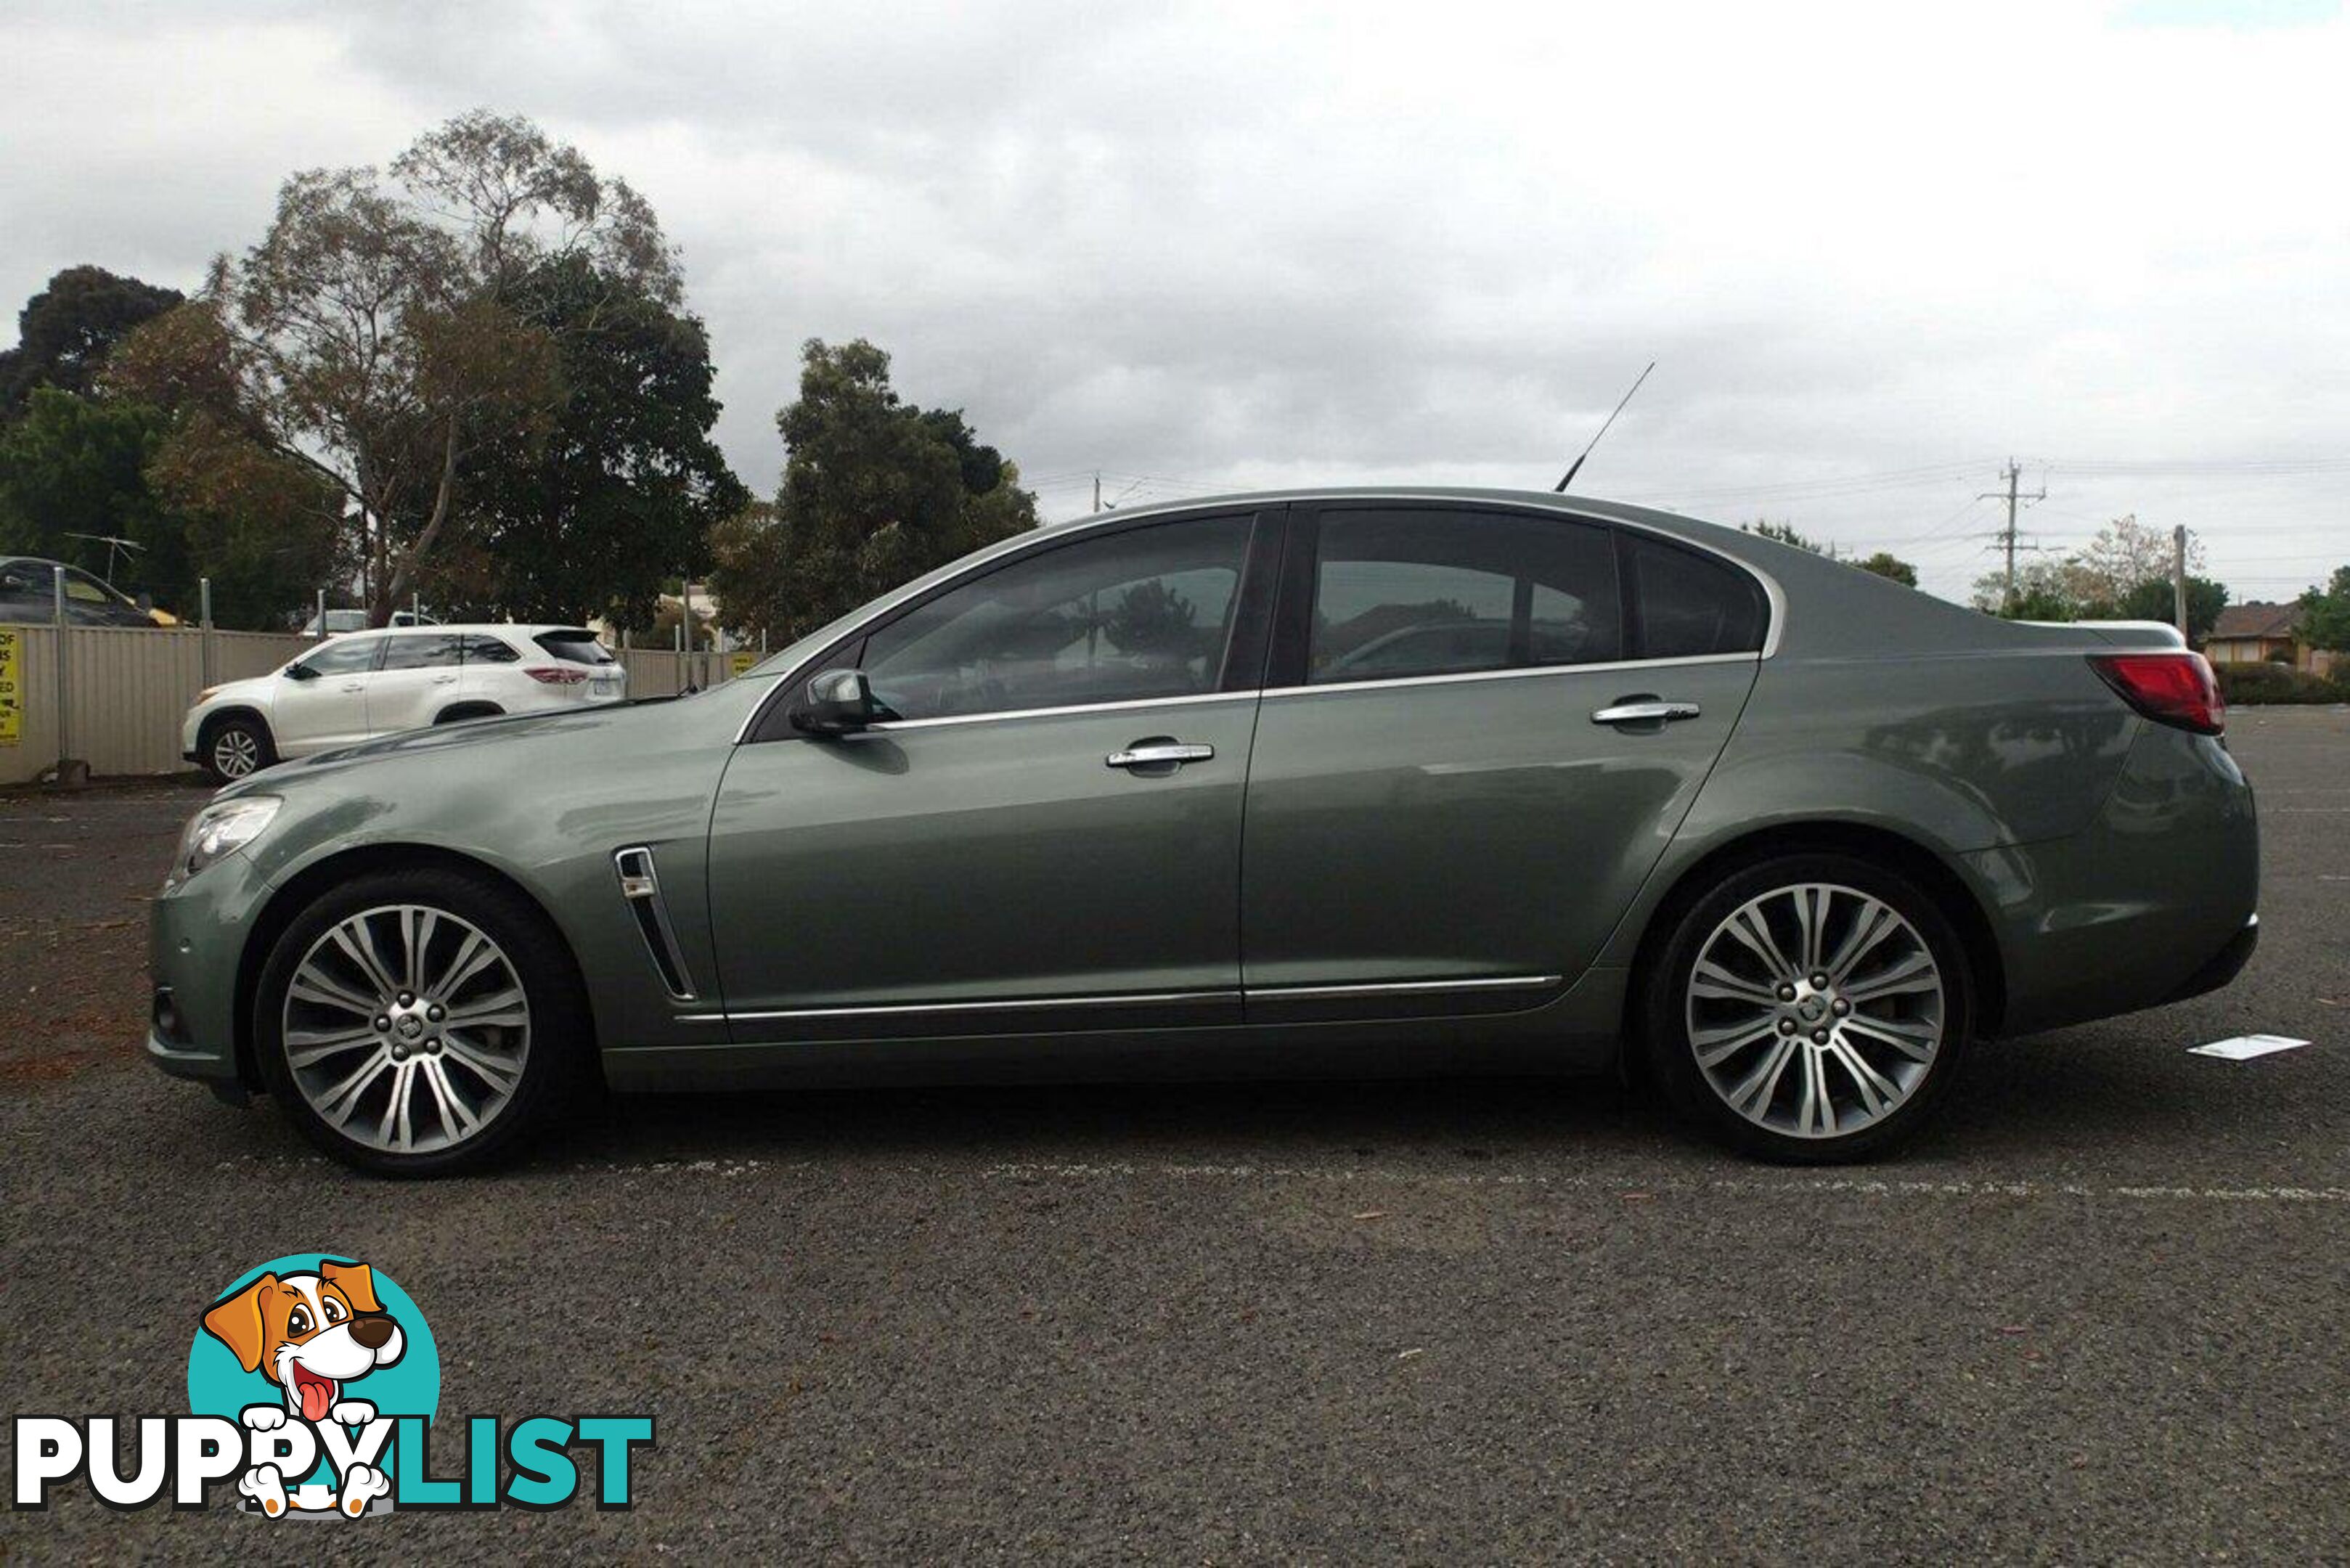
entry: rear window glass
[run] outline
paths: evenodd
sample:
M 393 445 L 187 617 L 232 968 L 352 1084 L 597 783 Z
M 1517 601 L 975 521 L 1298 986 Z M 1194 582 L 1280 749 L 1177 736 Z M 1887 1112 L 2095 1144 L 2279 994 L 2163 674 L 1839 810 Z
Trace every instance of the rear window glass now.
M 518 662 L 521 656 L 515 649 L 500 639 L 484 635 L 474 635 L 463 638 L 463 662 L 469 664 L 509 664 Z
M 1690 657 L 1760 650 L 1767 614 L 1761 588 L 1749 575 L 1704 556 L 1669 545 L 1626 535 L 1625 558 L 1635 618 L 1637 643 L 1632 657 L 1650 659 Z
M 540 647 L 558 659 L 586 665 L 606 665 L 615 662 L 614 657 L 597 639 L 593 633 L 582 629 L 551 631 L 538 634 L 535 639 Z

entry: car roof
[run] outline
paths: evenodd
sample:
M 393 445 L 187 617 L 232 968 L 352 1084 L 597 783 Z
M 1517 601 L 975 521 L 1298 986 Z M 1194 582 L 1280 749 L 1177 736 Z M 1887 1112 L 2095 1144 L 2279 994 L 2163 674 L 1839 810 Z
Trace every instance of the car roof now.
M 408 625 L 363 629 L 380 635 L 414 636 L 443 635 L 453 632 L 533 637 L 547 633 L 565 633 L 593 636 L 587 628 L 576 625 L 561 623 L 444 623 L 430 625 Z

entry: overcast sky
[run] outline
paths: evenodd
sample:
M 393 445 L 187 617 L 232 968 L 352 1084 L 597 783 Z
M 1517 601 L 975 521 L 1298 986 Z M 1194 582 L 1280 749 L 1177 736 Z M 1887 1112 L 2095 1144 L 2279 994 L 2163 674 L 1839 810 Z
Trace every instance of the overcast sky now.
M 189 288 L 212 253 L 254 243 L 290 170 L 390 160 L 421 129 L 475 105 L 529 115 L 648 193 L 682 254 L 691 305 L 710 325 L 730 459 L 754 490 L 772 491 L 783 459 L 772 416 L 794 391 L 801 340 L 867 336 L 893 353 L 899 389 L 920 404 L 955 406 L 1021 466 L 1053 517 L 1087 509 L 1094 469 L 1129 503 L 1244 485 L 1374 480 L 1548 486 L 1646 361 L 1659 366 L 1577 487 L 1734 523 L 1765 515 L 1861 551 L 1891 547 L 1955 597 L 1986 568 L 2002 462 L 2022 460 L 2032 542 L 2074 545 L 2116 512 L 2193 529 L 2238 597 L 2287 596 L 2350 556 L 2350 26 L 2335 0 L 1706 5 L 1013 4 L 614 5 L 0 4 L 0 300 L 11 313 L 58 267 L 86 262 Z

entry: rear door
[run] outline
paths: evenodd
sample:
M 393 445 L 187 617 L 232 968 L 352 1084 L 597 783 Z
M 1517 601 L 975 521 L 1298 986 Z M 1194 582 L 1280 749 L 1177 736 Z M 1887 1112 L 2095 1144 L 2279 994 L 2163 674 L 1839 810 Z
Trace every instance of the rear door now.
M 388 634 L 383 658 L 368 685 L 368 724 L 370 734 L 384 734 L 432 725 L 440 711 L 456 699 L 461 676 L 460 660 L 461 638 L 451 632 L 403 629 Z
M 280 754 L 294 755 L 360 741 L 368 736 L 368 688 L 387 639 L 379 634 L 333 638 L 280 674 L 272 700 L 270 724 Z
M 1532 1005 L 1587 969 L 1667 844 L 1725 742 L 1754 680 L 1769 606 L 1752 575 L 1690 549 L 1562 515 L 1465 504 L 1367 503 L 1294 508 L 1273 659 L 1251 763 L 1243 891 L 1243 974 L 1250 1021 L 1495 1010 Z

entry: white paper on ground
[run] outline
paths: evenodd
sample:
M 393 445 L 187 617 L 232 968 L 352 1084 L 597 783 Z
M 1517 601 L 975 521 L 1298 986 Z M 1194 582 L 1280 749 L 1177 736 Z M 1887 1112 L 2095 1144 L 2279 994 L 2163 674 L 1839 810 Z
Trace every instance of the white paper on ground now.
M 2191 1048 L 2189 1053 L 2232 1061 L 2243 1061 L 2275 1053 L 2308 1045 L 2310 1041 L 2271 1034 L 2253 1034 L 2227 1039 Z

